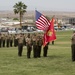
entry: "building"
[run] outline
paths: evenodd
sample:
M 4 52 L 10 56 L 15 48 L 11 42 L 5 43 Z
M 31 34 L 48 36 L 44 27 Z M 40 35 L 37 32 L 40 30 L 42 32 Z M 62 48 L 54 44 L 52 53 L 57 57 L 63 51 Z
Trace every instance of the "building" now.
M 70 18 L 69 20 L 69 24 L 75 25 L 75 18 Z

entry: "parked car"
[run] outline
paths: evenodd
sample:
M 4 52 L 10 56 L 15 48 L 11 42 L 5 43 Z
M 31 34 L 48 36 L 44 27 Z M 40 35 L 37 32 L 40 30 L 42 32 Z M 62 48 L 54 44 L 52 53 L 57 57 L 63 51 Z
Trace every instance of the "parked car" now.
M 37 32 L 45 32 L 42 30 L 36 29 Z
M 13 34 L 14 33 L 15 35 L 16 31 L 14 31 L 8 30 L 9 35 L 10 34 Z
M 1 32 L 8 32 L 8 28 L 1 28 Z
M 54 26 L 54 29 L 57 30 L 58 30 L 58 26 Z

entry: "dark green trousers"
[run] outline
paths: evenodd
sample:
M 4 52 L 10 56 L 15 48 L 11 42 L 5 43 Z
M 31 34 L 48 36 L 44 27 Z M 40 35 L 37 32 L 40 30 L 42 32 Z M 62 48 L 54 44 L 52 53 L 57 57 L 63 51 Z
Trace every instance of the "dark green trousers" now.
M 73 44 L 71 45 L 72 53 L 72 61 L 75 61 L 75 44 Z

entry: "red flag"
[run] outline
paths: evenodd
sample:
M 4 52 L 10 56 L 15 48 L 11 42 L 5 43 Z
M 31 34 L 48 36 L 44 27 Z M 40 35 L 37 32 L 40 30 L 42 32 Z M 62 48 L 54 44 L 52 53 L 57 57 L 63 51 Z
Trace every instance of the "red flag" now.
M 44 47 L 48 42 L 54 41 L 56 38 L 55 30 L 54 29 L 54 19 L 53 17 L 50 23 L 50 25 L 48 29 L 44 35 L 44 39 L 43 43 Z

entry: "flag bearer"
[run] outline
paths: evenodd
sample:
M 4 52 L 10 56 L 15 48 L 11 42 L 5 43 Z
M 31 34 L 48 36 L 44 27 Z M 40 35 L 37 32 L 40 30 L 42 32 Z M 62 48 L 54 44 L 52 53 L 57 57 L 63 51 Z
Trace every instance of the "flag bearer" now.
M 43 47 L 43 56 L 46 57 L 47 57 L 48 48 L 49 42 Z
M 43 40 L 41 36 L 38 36 L 37 41 L 37 57 L 39 57 L 40 59 L 41 55 L 41 50 L 43 42 Z

